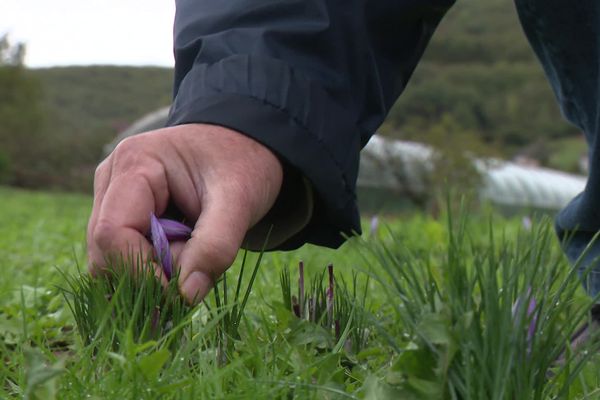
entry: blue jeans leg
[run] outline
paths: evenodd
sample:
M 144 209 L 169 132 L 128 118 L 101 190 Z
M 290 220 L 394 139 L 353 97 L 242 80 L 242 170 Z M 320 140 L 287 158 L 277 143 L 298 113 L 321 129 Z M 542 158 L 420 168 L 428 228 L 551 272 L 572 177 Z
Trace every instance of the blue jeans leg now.
M 566 254 L 571 262 L 575 262 L 600 228 L 600 142 L 599 138 L 600 116 L 600 0 L 515 0 L 523 28 L 534 50 L 541 62 L 559 103 L 564 116 L 584 133 L 589 146 L 590 174 L 584 191 L 569 203 L 567 207 L 560 212 L 556 219 L 556 227 L 559 238 L 563 241 Z M 596 296 L 600 291 L 600 241 L 594 241 L 586 255 L 581 260 L 580 268 L 582 272 L 588 268 L 592 271 L 583 279 L 584 286 L 591 296 Z

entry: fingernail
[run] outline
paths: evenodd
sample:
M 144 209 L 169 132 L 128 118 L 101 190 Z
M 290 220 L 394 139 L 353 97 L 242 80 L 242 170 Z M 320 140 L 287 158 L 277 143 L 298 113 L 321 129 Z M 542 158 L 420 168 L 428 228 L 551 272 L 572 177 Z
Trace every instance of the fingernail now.
M 200 272 L 196 271 L 191 273 L 184 282 L 181 288 L 184 295 L 190 304 L 196 304 L 200 302 L 203 298 L 210 288 L 210 282 L 207 276 Z

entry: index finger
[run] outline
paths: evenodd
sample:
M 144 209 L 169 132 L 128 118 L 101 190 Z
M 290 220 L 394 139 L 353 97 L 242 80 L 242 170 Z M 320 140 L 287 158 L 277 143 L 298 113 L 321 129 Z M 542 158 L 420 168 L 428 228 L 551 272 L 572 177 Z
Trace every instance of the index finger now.
M 152 247 L 145 236 L 150 224 L 149 217 L 151 212 L 160 213 L 162 209 L 156 209 L 159 204 L 163 210 L 169 194 L 159 192 L 157 201 L 156 183 L 141 174 L 133 172 L 112 177 L 100 206 L 95 226 L 92 229 L 92 245 L 95 250 L 90 255 L 90 262 L 97 268 L 106 268 L 109 261 L 116 257 L 122 257 L 126 260 L 131 256 L 133 261 L 139 258 L 145 262 L 152 251 Z M 163 186 L 159 182 L 157 187 Z

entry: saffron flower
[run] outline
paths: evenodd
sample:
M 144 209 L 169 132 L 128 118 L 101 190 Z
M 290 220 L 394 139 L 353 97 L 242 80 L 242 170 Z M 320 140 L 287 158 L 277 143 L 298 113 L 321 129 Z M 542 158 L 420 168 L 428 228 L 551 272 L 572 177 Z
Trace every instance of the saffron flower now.
M 527 231 L 531 231 L 533 223 L 532 222 L 531 218 L 528 216 L 524 216 L 522 219 L 522 224 L 523 228 Z
M 153 244 L 156 260 L 161 265 L 167 279 L 171 280 L 173 269 L 173 260 L 170 248 L 169 241 L 186 240 L 191 237 L 192 229 L 186 225 L 170 219 L 158 218 L 152 212 L 150 215 L 150 238 Z
M 526 318 L 530 319 L 528 328 L 527 341 L 531 342 L 535 333 L 536 328 L 537 324 L 537 314 L 534 314 L 536 309 L 537 305 L 536 299 L 531 295 L 531 288 L 528 288 L 527 292 L 519 297 L 512 307 L 512 313 L 513 321 L 515 321 L 515 325 L 517 324 L 517 320 L 521 307 L 523 307 L 523 301 L 529 298 L 529 302 L 527 306 Z
M 377 215 L 376 215 L 374 216 L 373 216 L 370 222 L 370 235 L 372 236 L 377 234 L 379 226 L 379 219 Z
M 158 218 L 158 221 L 164 231 L 168 241 L 188 240 L 191 236 L 192 232 L 192 229 L 186 225 L 174 220 L 167 219 L 163 218 Z

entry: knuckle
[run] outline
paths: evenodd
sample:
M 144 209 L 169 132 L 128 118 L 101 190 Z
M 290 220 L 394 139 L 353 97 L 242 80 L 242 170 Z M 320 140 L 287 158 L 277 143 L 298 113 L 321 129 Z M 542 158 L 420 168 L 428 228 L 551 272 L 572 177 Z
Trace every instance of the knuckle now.
M 92 241 L 101 249 L 105 251 L 111 249 L 114 238 L 115 237 L 116 229 L 115 225 L 105 220 L 100 220 L 93 229 L 92 234 Z
M 132 172 L 133 175 L 138 176 L 146 180 L 152 184 L 153 183 L 161 182 L 166 179 L 164 169 L 157 163 L 145 163 L 147 164 L 137 166 Z
M 113 159 L 113 165 L 118 165 L 122 166 L 135 165 L 140 163 L 140 160 L 143 160 L 144 150 L 144 141 L 141 137 L 133 136 L 124 139 L 117 145 L 110 157 Z
M 140 136 L 131 136 L 126 138 L 119 142 L 113 151 L 114 154 L 117 155 L 125 153 L 125 154 L 134 151 L 140 147 Z
M 134 176 L 145 179 L 152 183 L 162 182 L 165 178 L 164 168 L 162 162 L 156 157 L 155 152 L 154 145 L 148 141 L 149 136 L 140 135 L 131 137 L 125 139 L 117 145 L 111 156 L 113 160 L 113 168 L 116 175 L 126 174 L 129 176 Z

